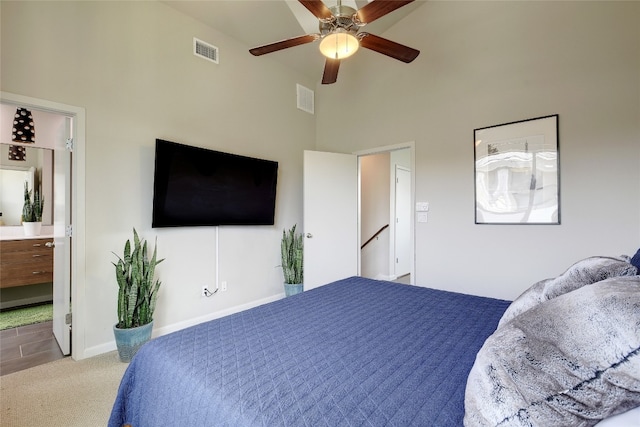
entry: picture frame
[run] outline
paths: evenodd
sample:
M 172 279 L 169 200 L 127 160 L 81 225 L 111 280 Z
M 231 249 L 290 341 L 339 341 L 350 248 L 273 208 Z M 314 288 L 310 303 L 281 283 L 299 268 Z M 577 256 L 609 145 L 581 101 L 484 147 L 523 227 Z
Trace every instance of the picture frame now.
M 558 114 L 546 116 L 474 129 L 474 174 L 475 224 L 560 224 L 560 191 Z

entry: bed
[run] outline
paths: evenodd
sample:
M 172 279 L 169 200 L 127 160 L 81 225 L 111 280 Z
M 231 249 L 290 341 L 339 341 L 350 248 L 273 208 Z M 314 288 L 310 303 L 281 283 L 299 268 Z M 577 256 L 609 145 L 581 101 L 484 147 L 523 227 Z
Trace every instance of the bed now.
M 487 340 L 494 335 L 505 313 L 520 318 L 510 301 L 488 298 L 356 277 L 351 277 L 300 294 L 156 338 L 141 348 L 130 364 L 122 380 L 109 422 L 110 427 L 193 426 L 441 426 L 490 425 L 465 416 L 465 406 L 472 405 L 468 384 L 473 369 L 484 375 L 477 359 Z M 636 394 L 607 414 L 612 415 L 640 405 L 640 382 Z M 640 328 L 635 331 L 640 345 Z

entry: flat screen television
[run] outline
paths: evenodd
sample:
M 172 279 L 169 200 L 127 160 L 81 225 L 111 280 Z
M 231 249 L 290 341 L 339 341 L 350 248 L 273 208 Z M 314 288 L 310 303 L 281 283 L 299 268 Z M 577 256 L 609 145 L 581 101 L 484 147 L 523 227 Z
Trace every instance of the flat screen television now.
M 278 162 L 231 154 L 157 139 L 155 153 L 154 187 L 152 221 L 152 227 L 205 226 L 230 225 L 274 225 Z

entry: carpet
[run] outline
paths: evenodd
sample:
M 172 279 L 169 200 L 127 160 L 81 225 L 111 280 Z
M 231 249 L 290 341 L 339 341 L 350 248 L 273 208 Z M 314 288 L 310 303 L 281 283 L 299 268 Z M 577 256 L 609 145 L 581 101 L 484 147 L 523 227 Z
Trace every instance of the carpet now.
M 42 322 L 51 321 L 53 317 L 53 304 L 44 304 L 40 305 L 8 310 L 4 310 L 0 312 L 0 330 L 3 330 Z
M 71 427 L 103 426 L 107 424 L 111 409 L 116 396 L 119 383 L 128 364 L 119 362 L 117 351 L 75 362 L 71 357 L 0 377 L 0 418 L 2 427 L 54 427 L 58 426 Z

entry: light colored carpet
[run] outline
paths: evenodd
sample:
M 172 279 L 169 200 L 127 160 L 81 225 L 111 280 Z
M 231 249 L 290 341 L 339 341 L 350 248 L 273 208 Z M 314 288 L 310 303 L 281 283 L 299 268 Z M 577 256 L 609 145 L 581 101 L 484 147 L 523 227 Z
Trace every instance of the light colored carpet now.
M 0 426 L 5 427 L 54 427 L 58 426 L 71 427 L 106 426 L 120 381 L 128 364 L 119 361 L 117 352 L 112 352 L 79 361 L 68 358 L 0 377 Z

